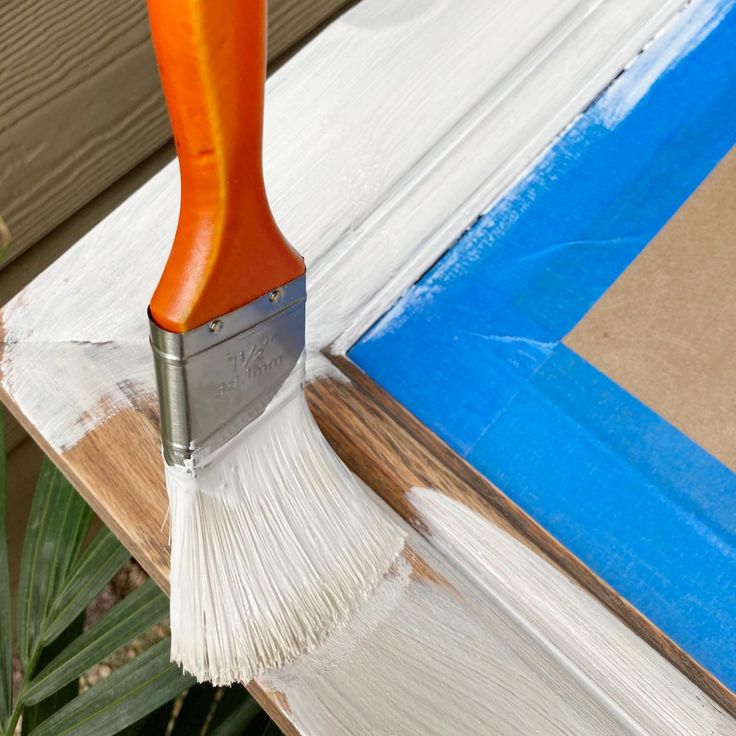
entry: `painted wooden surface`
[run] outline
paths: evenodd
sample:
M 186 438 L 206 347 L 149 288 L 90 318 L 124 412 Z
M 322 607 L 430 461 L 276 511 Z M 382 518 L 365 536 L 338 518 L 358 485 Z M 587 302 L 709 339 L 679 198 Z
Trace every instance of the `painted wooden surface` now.
M 722 193 L 693 220 L 688 239 L 655 241 L 677 223 L 669 219 L 681 207 L 685 220 L 692 203 L 685 201 L 736 143 L 736 4 L 731 0 L 695 0 L 574 123 L 519 185 L 478 220 L 459 242 L 368 331 L 349 354 L 365 371 L 732 690 L 736 682 L 736 475 L 710 452 L 717 441 L 736 452 L 728 402 L 732 400 L 736 363 L 725 347 L 736 301 L 725 264 L 734 262 L 732 219 L 733 179 L 720 177 Z M 619 374 L 596 371 L 580 339 L 565 339 L 609 289 L 634 259 L 649 261 L 648 284 L 641 279 L 619 299 L 616 318 L 594 326 L 602 352 L 618 356 Z M 620 365 L 669 396 L 669 417 L 661 400 L 628 394 Z M 710 405 L 720 412 L 701 433 L 689 435 L 681 420 L 688 413 L 694 426 Z M 672 302 L 654 323 L 643 307 L 656 293 Z M 625 329 L 638 336 L 628 349 L 613 346 L 610 336 Z M 674 381 L 670 363 L 690 378 L 690 390 Z M 680 427 L 666 421 L 677 411 Z M 658 264 L 650 261 L 653 247 L 660 254 Z
M 0 69 L 0 222 L 5 221 L 10 237 L 5 237 L 0 225 L 0 246 L 6 240 L 4 264 L 10 261 L 166 142 L 171 136 L 149 39 L 145 0 L 74 0 L 60 4 L 51 0 L 36 2 L 4 3 L 0 13 L 0 47 L 3 51 Z M 270 18 L 270 59 L 275 60 L 320 23 L 340 9 L 349 0 L 272 0 Z
M 490 723 L 498 734 L 682 734 L 736 734 L 736 722 L 701 690 L 551 561 L 504 516 L 478 494 L 465 472 L 445 465 L 442 449 L 420 436 L 422 429 L 405 416 L 395 420 L 384 396 L 380 404 L 364 385 L 328 379 L 309 388 L 315 414 L 349 464 L 423 533 L 408 530 L 410 552 L 348 626 L 317 651 L 280 670 L 266 674 L 250 687 L 289 733 L 315 734 L 413 733 L 441 735 L 483 733 Z M 140 406 L 91 431 L 75 448 L 56 458 L 65 472 L 165 590 L 168 560 L 165 489 L 160 460 L 155 406 Z M 385 514 L 401 523 L 387 507 Z
M 0 67 L 0 305 L 5 303 L 135 189 L 174 156 L 173 148 L 165 143 L 170 137 L 149 42 L 144 0 L 122 0 L 111 13 L 109 2 L 66 4 L 62 23 L 55 11 L 50 22 L 43 20 L 51 4 L 27 3 L 1 15 L 0 48 L 4 49 L 4 61 Z M 270 59 L 276 67 L 313 30 L 352 2 L 348 0 L 272 0 L 270 7 Z M 7 420 L 6 449 L 11 454 L 28 436 L 11 417 Z M 119 124 L 131 127 L 131 139 L 109 133 Z M 33 485 L 10 488 L 12 494 L 26 493 Z M 14 224 L 12 236 L 2 216 L 10 217 Z M 63 80 L 54 67 L 63 59 Z
M 476 213 L 493 199 L 637 50 L 680 3 L 628 2 L 565 2 L 542 14 L 538 2 L 452 4 L 441 0 L 390 6 L 378 0 L 364 0 L 287 64 L 269 83 L 267 169 L 275 215 L 310 266 L 308 333 L 311 375 L 323 380 L 309 388 L 316 414 L 350 464 L 396 508 L 383 510 L 398 525 L 412 519 L 410 551 L 351 623 L 320 649 L 250 685 L 285 728 L 305 734 L 475 733 L 524 734 L 736 734 L 729 697 L 697 670 L 688 673 L 711 691 L 709 696 L 573 580 L 507 521 L 513 506 L 498 512 L 435 445 L 428 449 L 417 438 L 418 427 L 391 420 L 396 408 L 380 412 L 369 388 L 349 383 L 319 351 L 331 344 L 350 345 L 351 333 L 374 320 L 390 297 L 410 284 Z M 3 312 L 2 397 L 162 587 L 167 577 L 166 504 L 145 308 L 174 231 L 178 193 L 176 169 L 171 165 L 150 181 L 24 291 Z M 471 157 L 474 136 L 495 129 L 504 143 Z M 413 202 L 428 202 L 420 218 Z
M 538 628 L 629 713 L 638 712 L 645 729 L 657 729 L 644 713 L 648 707 L 634 695 L 647 689 L 642 680 L 652 675 L 647 665 L 642 669 L 630 648 L 621 661 L 615 656 L 605 665 L 598 656 L 627 643 L 613 644 L 622 630 L 633 633 L 674 662 L 693 680 L 719 700 L 727 710 L 733 711 L 734 700 L 676 646 L 495 487 L 474 470 L 346 358 L 332 358 L 350 380 L 322 381 L 311 385 L 307 393 L 324 433 L 348 464 L 439 551 L 472 577 L 476 584 L 510 602 L 531 619 Z M 592 610 L 606 611 L 605 622 L 591 625 Z M 680 714 L 672 715 L 667 727 L 676 729 Z M 535 577 L 535 558 L 541 556 L 545 561 Z M 566 583 L 558 590 L 559 571 L 564 571 Z M 583 589 L 593 593 L 601 602 L 593 602 Z M 516 542 L 528 548 L 529 557 L 516 546 Z M 614 673 L 628 671 L 629 680 Z M 609 611 L 618 618 L 608 620 Z

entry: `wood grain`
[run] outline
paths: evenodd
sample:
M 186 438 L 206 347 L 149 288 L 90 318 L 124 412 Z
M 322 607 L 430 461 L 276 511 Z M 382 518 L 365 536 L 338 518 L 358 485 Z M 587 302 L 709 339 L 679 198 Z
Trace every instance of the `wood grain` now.
M 5 265 L 161 146 L 171 137 L 150 43 L 145 0 L 72 0 L 61 5 L 50 0 L 32 3 L 4 3 L 0 28 L 0 142 L 0 215 L 7 224 L 7 232 L 0 227 L 0 243 L 4 244 Z M 346 4 L 347 0 L 271 0 L 270 59 L 275 59 Z
M 308 397 L 318 422 L 345 461 L 432 544 L 432 536 L 419 520 L 406 491 L 414 485 L 435 488 L 528 549 L 531 557 L 538 557 L 544 591 L 560 584 L 560 567 L 579 566 L 545 534 L 368 379 L 343 359 L 338 363 L 350 373 L 351 382 L 329 379 L 308 385 Z M 59 454 L 26 422 L 27 426 L 104 521 L 111 527 L 155 580 L 166 590 L 168 570 L 166 495 L 160 458 L 156 402 L 145 397 L 134 397 L 131 409 L 117 412 L 91 432 L 71 450 Z M 736 734 L 736 725 L 725 717 L 731 702 L 722 700 L 722 710 L 681 677 L 631 632 L 617 631 L 615 617 L 579 590 L 574 613 L 586 621 L 591 631 L 603 630 L 617 642 L 613 651 L 603 652 L 577 641 L 544 645 L 563 648 L 564 656 L 594 661 L 579 676 L 596 692 L 622 688 L 627 696 L 616 700 L 616 708 L 638 723 L 643 717 L 651 733 L 669 736 L 668 725 L 656 726 L 665 715 L 657 711 L 675 692 L 685 708 L 704 708 L 703 726 L 678 722 L 687 734 Z M 418 581 L 425 580 L 436 590 L 443 587 L 458 605 L 474 610 L 476 596 L 492 605 L 473 584 L 456 577 L 458 573 L 414 540 L 408 557 Z M 286 732 L 325 736 L 303 725 L 310 718 L 280 690 L 278 672 L 248 686 L 252 693 Z M 332 717 L 349 724 L 348 713 L 366 696 L 345 680 L 326 705 Z M 434 595 L 423 603 L 429 622 L 446 615 L 443 599 Z M 421 706 L 405 701 L 397 712 L 385 709 L 385 734 L 406 710 Z M 615 680 L 606 669 L 613 660 L 615 671 L 645 679 L 646 686 Z M 548 626 L 559 627 L 565 610 L 553 609 L 553 614 L 540 612 Z M 322 677 L 302 683 L 307 692 L 322 693 Z M 561 715 L 548 703 L 545 716 L 554 724 Z M 442 635 L 433 635 L 434 647 L 452 646 Z M 586 707 L 584 698 L 575 708 L 600 708 L 595 696 Z M 367 702 L 370 712 L 380 712 L 385 703 Z M 578 584 L 568 581 L 569 592 L 561 595 L 565 603 Z M 11 398 L 3 390 L 0 397 L 18 412 Z M 347 725 L 339 734 L 361 734 Z M 672 714 L 669 704 L 666 718 L 684 718 L 683 714 Z M 523 593 L 526 583 L 520 578 L 515 583 Z M 638 659 L 627 659 L 632 646 Z M 447 718 L 454 718 L 452 708 L 446 707 Z M 569 733 L 588 734 L 576 727 Z M 431 605 L 443 606 L 433 613 Z M 528 733 L 543 733 L 534 727 Z M 294 723 L 302 721 L 301 732 Z
M 359 476 L 417 529 L 423 531 L 422 523 L 415 518 L 411 504 L 405 498 L 406 491 L 414 486 L 439 488 L 535 549 L 589 591 L 643 639 L 659 652 L 728 712 L 736 717 L 736 695 L 692 658 L 518 506 L 442 441 L 348 359 L 342 356 L 330 357 L 351 382 L 334 381 L 310 383 L 308 394 L 322 431 L 346 462 Z
M 267 86 L 265 160 L 269 197 L 277 222 L 310 267 L 309 347 L 316 352 L 338 339 L 346 349 L 454 240 L 473 219 L 525 171 L 530 162 L 582 107 L 587 104 L 676 8 L 680 0 L 564 0 L 550 13 L 540 13 L 540 0 L 493 3 L 471 0 L 459 10 L 443 0 L 426 0 L 411 7 L 364 0 L 328 28 L 270 79 Z M 89 412 L 98 395 L 86 382 L 100 371 L 91 354 L 86 373 L 52 377 L 50 396 L 40 384 L 44 365 L 40 343 L 73 340 L 93 344 L 101 340 L 147 341 L 140 324 L 173 239 L 179 198 L 177 166 L 171 163 L 79 241 L 75 264 L 62 258 L 36 280 L 5 314 L 16 319 L 14 330 L 22 335 L 23 352 L 36 354 L 38 369 L 17 377 L 13 392 L 37 425 L 55 425 L 59 435 L 50 439 L 60 448 L 73 441 L 92 421 L 79 422 L 79 411 Z M 132 371 L 148 382 L 148 357 L 140 350 L 136 368 L 117 359 L 109 371 Z M 104 386 L 125 406 L 127 396 L 113 384 Z M 24 300 L 34 307 L 24 314 Z
M 326 23 L 330 22 L 346 9 L 355 4 L 359 0 L 298 0 L 269 0 L 269 58 L 272 67 L 278 66 L 315 32 Z
M 0 220 L 0 257 L 6 248 L 10 245 L 11 239 L 10 231 L 5 222 L 1 217 Z

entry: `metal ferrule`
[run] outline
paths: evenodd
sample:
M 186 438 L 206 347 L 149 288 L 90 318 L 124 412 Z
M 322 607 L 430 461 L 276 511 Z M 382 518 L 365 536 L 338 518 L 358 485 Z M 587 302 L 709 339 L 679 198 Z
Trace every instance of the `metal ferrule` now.
M 156 325 L 149 312 L 150 331 L 160 403 L 164 459 L 170 465 L 189 465 L 202 451 L 207 454 L 221 446 L 262 413 L 297 363 L 305 345 L 305 279 L 304 275 L 244 306 L 195 329 L 182 333 L 169 332 Z

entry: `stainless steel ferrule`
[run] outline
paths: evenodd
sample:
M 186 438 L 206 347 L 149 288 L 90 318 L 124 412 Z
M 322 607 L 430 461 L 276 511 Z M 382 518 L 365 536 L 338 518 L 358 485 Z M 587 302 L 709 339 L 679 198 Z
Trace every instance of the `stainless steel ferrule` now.
M 184 333 L 171 333 L 155 324 L 149 315 L 150 331 L 160 403 L 163 449 L 166 462 L 171 465 L 187 465 L 201 452 L 217 449 L 262 413 L 297 363 L 305 345 L 305 276 L 301 276 L 252 302 L 209 323 Z

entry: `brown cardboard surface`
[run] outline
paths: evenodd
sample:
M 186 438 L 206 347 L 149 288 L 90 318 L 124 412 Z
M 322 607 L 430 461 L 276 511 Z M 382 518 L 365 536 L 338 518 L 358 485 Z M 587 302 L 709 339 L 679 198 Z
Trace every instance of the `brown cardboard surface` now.
M 732 469 L 736 472 L 736 148 L 733 149 L 575 328 L 565 339 L 564 343 Z

